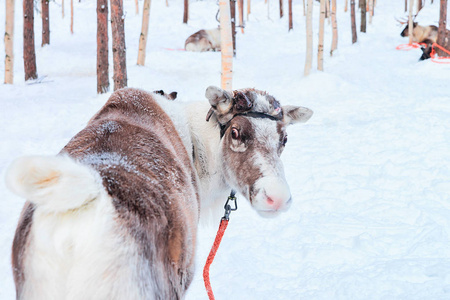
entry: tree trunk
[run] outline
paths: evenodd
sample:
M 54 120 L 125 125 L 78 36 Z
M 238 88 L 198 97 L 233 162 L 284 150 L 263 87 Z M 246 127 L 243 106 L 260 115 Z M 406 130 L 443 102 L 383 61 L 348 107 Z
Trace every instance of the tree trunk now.
M 313 0 L 308 0 L 307 5 L 306 26 L 306 57 L 304 73 L 305 76 L 309 75 L 311 70 L 312 64 L 312 49 L 313 35 L 312 24 L 313 4 Z
M 146 49 L 147 40 L 149 23 L 150 8 L 151 0 L 144 0 L 143 15 L 142 26 L 139 43 L 138 57 L 137 64 L 143 66 L 145 65 Z
M 410 0 L 409 13 L 409 21 L 408 28 L 409 44 L 412 44 L 413 42 L 413 20 L 412 16 L 414 3 L 414 0 Z
M 306 16 L 305 0 L 303 0 L 303 15 Z
M 241 32 L 244 33 L 244 29 L 245 25 L 244 20 L 244 0 L 238 0 L 239 19 L 239 25 L 241 28 Z
M 229 0 L 230 2 L 230 6 L 231 24 L 232 35 L 233 49 L 233 55 L 235 58 L 236 54 L 236 24 L 235 20 L 236 14 L 236 5 L 235 7 L 236 1 L 234 0 Z
M 189 12 L 189 0 L 184 0 L 184 10 L 183 19 L 183 23 L 187 24 L 188 20 Z
M 361 19 L 360 30 L 360 31 L 365 33 L 366 31 L 366 0 L 360 0 Z
M 283 0 L 279 0 L 280 15 L 280 18 L 284 17 L 283 16 Z
M 408 10 L 408 0 L 405 0 L 405 12 L 409 11 Z
M 251 12 L 251 0 L 247 0 L 247 22 L 249 19 L 249 15 Z
M 137 16 L 139 13 L 139 5 L 138 0 L 135 0 L 135 12 Z
M 337 21 L 336 16 L 336 9 L 337 11 L 336 4 L 336 0 L 332 0 L 331 16 L 332 30 L 332 43 L 330 53 L 331 57 L 332 56 L 334 51 L 337 49 L 338 39 Z
M 418 0 L 417 5 L 417 15 L 422 8 L 423 6 L 422 0 Z
M 42 42 L 41 46 L 43 46 L 47 44 L 50 44 L 50 34 L 49 15 L 49 0 L 41 0 L 42 8 Z
M 65 15 L 64 12 L 65 14 L 64 9 L 64 0 L 61 0 L 62 15 L 62 17 L 63 19 Z
M 289 31 L 293 29 L 293 23 L 292 6 L 292 0 L 288 0 L 289 17 Z
M 37 75 L 36 60 L 35 50 L 34 35 L 34 0 L 24 0 L 23 3 L 24 25 L 23 48 L 24 46 L 23 54 L 24 58 L 25 80 L 35 79 L 39 76 Z
M 110 84 L 109 81 L 109 72 L 108 49 L 108 0 L 97 0 L 97 93 L 105 93 L 109 91 Z
M 450 31 L 446 30 L 447 12 L 447 0 L 441 0 L 440 3 L 440 15 L 438 32 L 437 43 L 439 45 L 450 51 Z M 436 50 L 437 54 L 441 57 L 449 57 L 450 55 L 447 53 L 438 48 L 436 48 Z
M 5 77 L 4 84 L 13 84 L 14 70 L 14 52 L 13 48 L 14 34 L 14 16 L 15 12 L 14 7 L 14 0 L 6 0 L 5 31 L 4 41 L 5 45 Z
M 374 12 L 374 4 L 373 0 L 369 0 L 369 24 L 373 23 L 372 22 L 372 20 Z
M 345 5 L 344 12 L 347 12 L 348 10 L 348 0 L 345 0 Z
M 351 8 L 350 6 L 351 14 L 351 19 L 352 37 L 352 43 L 356 43 L 357 41 L 356 23 L 355 8 L 355 0 L 350 0 L 350 2 Z
M 230 0 L 220 0 L 219 3 L 220 22 L 221 44 L 221 88 L 225 90 L 232 90 L 232 80 L 233 58 L 233 46 L 231 26 Z
M 73 28 L 74 18 L 74 13 L 73 0 L 71 0 L 70 7 L 71 5 L 71 16 L 70 29 L 72 35 L 74 32 Z
M 114 81 L 114 91 L 123 88 L 127 86 L 126 52 L 125 39 L 124 25 L 123 4 L 123 0 L 111 0 L 111 17 L 112 39 L 113 62 L 114 68 L 114 73 L 113 77 Z
M 318 67 L 317 67 L 319 71 L 323 71 L 323 62 L 324 42 L 324 30 L 325 14 L 326 4 L 325 2 L 329 0 L 320 0 L 320 8 L 319 29 L 318 51 L 317 61 Z
M 326 0 L 325 5 L 325 17 L 328 21 L 328 24 L 330 24 L 330 0 Z

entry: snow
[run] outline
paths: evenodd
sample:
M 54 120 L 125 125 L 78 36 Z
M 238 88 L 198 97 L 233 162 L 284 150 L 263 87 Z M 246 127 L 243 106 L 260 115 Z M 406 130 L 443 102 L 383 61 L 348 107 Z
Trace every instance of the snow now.
M 237 56 L 234 61 L 233 88 L 254 87 L 266 90 L 284 104 L 303 105 L 315 111 L 309 123 L 288 128 L 289 140 L 282 158 L 294 201 L 289 211 L 274 219 L 260 218 L 242 196 L 238 196 L 239 210 L 232 213 L 229 225 L 210 271 L 213 290 L 217 299 L 450 299 L 450 66 L 418 61 L 421 50 L 397 51 L 395 46 L 407 42 L 393 18 L 404 16 L 403 1 L 378 1 L 372 24 L 368 25 L 366 34 L 358 33 L 358 43 L 351 45 L 350 16 L 338 2 L 339 50 L 330 58 L 331 28 L 326 24 L 324 72 L 316 71 L 316 57 L 310 77 L 303 77 L 305 54 L 305 22 L 301 3 L 294 2 L 294 30 L 288 33 L 287 2 L 283 19 L 278 19 L 278 2 L 269 0 L 270 20 L 267 14 L 267 4 L 252 1 L 252 11 L 243 35 L 238 27 Z M 3 179 L 7 166 L 18 156 L 36 154 L 55 154 L 83 127 L 109 96 L 96 94 L 96 1 L 74 1 L 74 34 L 70 35 L 70 17 L 61 18 L 60 0 L 50 3 L 51 45 L 40 48 L 42 26 L 39 15 L 35 15 L 35 35 L 39 80 L 34 84 L 24 82 L 22 55 L 22 3 L 16 0 L 15 49 L 15 85 L 0 85 L 0 168 Z M 146 63 L 144 68 L 136 65 L 141 16 L 135 14 L 134 1 L 125 0 L 124 9 L 127 50 L 128 86 L 150 90 L 178 91 L 178 101 L 206 100 L 203 92 L 210 85 L 220 85 L 220 53 L 194 53 L 166 50 L 183 48 L 186 37 L 198 30 L 216 27 L 216 0 L 191 1 L 189 24 L 182 24 L 183 2 L 179 0 L 152 2 Z M 0 184 L 0 299 L 15 299 L 15 293 L 10 264 L 10 250 L 15 228 L 24 201 L 7 190 L 2 179 Z M 199 228 L 196 275 L 185 299 L 207 299 L 202 280 L 202 269 L 218 228 L 218 224 Z M 425 24 L 438 24 L 439 0 L 432 5 L 428 2 L 416 20 Z M 316 54 L 319 4 L 314 3 L 314 40 Z M 4 62 L 2 58 L 0 72 L 4 75 Z M 0 20 L 4 20 L 4 10 L 0 9 Z M 0 22 L 0 32 L 4 32 L 4 22 Z M 2 43 L 0 56 L 5 57 Z

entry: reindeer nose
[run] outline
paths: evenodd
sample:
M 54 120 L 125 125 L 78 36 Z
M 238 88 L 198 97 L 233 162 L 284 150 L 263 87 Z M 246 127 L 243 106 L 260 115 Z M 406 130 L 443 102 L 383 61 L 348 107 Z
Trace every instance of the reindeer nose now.
M 290 205 L 292 201 L 291 200 L 291 196 L 289 188 L 286 182 L 281 180 L 277 180 L 271 186 L 267 186 L 265 189 L 266 203 L 267 207 L 273 210 L 283 210 L 287 209 Z
M 286 209 L 291 205 L 292 199 L 290 195 L 289 194 L 289 198 L 287 200 L 282 198 L 283 197 L 279 197 L 271 196 L 273 197 L 267 196 L 266 201 L 269 207 L 276 211 L 281 209 Z

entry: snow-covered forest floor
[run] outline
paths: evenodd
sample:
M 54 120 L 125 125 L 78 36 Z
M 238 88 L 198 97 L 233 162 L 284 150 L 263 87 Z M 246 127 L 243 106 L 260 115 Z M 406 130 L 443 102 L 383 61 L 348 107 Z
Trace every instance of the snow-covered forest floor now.
M 261 219 L 242 197 L 238 198 L 240 209 L 232 214 L 229 226 L 211 270 L 211 282 L 217 299 L 450 299 L 450 65 L 435 64 L 430 61 L 418 62 L 421 50 L 396 51 L 396 45 L 407 42 L 393 18 L 403 16 L 404 1 L 379 0 L 372 23 L 364 34 L 358 32 L 358 43 L 351 45 L 350 14 L 344 12 L 343 1 L 338 1 L 337 17 L 339 32 L 338 51 L 330 58 L 331 27 L 326 25 L 324 73 L 316 71 L 316 59 L 311 76 L 303 77 L 305 57 L 305 23 L 301 1 L 294 1 L 294 31 L 288 32 L 287 1 L 283 20 L 278 18 L 278 1 L 269 1 L 270 16 L 265 1 L 252 1 L 252 11 L 243 35 L 238 29 L 233 88 L 254 87 L 268 91 L 283 103 L 310 107 L 316 113 L 308 123 L 290 127 L 288 144 L 282 158 L 294 201 L 290 210 L 275 219 Z M 3 179 L 6 168 L 15 157 L 31 154 L 56 154 L 102 105 L 110 95 L 96 95 L 96 1 L 75 1 L 74 35 L 69 32 L 69 8 L 66 0 L 66 18 L 61 18 L 61 0 L 50 3 L 51 45 L 41 48 L 41 15 L 35 15 L 38 82 L 24 82 L 22 55 L 22 3 L 16 0 L 15 85 L 0 85 L 0 269 L 0 299 L 14 299 L 15 295 L 10 263 L 10 247 L 19 215 L 24 201 L 6 190 Z M 205 100 L 204 91 L 208 85 L 220 85 L 220 52 L 194 53 L 166 50 L 183 48 L 185 39 L 199 29 L 216 27 L 216 0 L 190 1 L 190 23 L 182 24 L 183 2 L 178 0 L 152 1 L 146 64 L 144 68 L 136 65 L 141 15 L 135 15 L 134 1 L 125 0 L 128 86 L 150 90 L 178 91 L 179 101 Z M 218 223 L 199 228 L 196 276 L 185 299 L 207 299 L 201 275 L 203 266 L 218 227 Z M 437 25 L 439 14 L 439 0 L 432 5 L 428 2 L 417 18 L 420 23 Z M 314 55 L 316 57 L 319 5 L 314 3 Z M 4 74 L 4 43 L 0 47 L 0 74 Z M 0 20 L 5 20 L 3 7 L 0 11 Z M 1 21 L 0 32 L 5 32 Z

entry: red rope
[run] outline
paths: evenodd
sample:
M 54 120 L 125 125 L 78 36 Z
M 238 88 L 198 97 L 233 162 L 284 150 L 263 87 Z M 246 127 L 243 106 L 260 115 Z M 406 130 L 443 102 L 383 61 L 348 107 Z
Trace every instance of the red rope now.
M 424 45 L 427 45 L 424 43 L 414 43 L 410 44 L 401 44 L 396 47 L 396 50 L 406 50 L 406 51 L 419 48 Z
M 430 55 L 432 61 L 436 63 L 445 64 L 446 64 L 450 63 L 450 57 L 436 57 L 436 53 L 435 48 L 436 47 L 440 49 L 450 55 L 450 52 L 446 49 L 436 43 L 433 43 L 432 46 L 432 51 Z
M 228 220 L 227 220 L 223 218 L 220 223 L 220 225 L 214 242 L 206 262 L 205 266 L 203 270 L 203 275 L 205 286 L 208 296 L 210 300 L 215 300 L 214 295 L 211 286 L 209 278 L 209 268 L 214 259 L 215 256 L 221 242 L 223 236 L 228 224 Z

